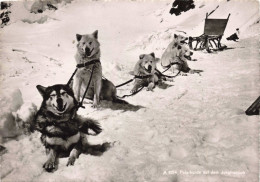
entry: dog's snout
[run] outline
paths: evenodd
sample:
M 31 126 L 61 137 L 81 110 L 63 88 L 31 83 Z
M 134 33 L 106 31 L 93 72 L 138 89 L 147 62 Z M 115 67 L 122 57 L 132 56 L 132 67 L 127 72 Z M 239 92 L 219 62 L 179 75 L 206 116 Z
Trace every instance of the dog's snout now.
M 60 98 L 57 98 L 56 102 L 57 100 L 57 103 L 58 108 L 63 108 L 63 99 L 59 97 Z
M 91 48 L 87 47 L 85 49 L 86 54 L 89 54 L 90 53 L 90 49 Z
M 191 57 L 193 54 L 192 50 L 190 53 Z
M 148 70 L 150 74 L 152 70 L 152 66 L 150 65 L 149 64 L 148 69 Z

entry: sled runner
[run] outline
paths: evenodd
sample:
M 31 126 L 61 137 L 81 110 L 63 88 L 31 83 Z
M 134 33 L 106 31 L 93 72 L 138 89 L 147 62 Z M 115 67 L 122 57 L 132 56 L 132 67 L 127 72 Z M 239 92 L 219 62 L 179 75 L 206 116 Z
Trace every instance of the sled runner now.
M 227 18 L 228 19 L 209 19 L 208 16 L 211 15 L 207 13 L 206 16 L 204 28 L 204 32 L 201 36 L 195 37 L 189 37 L 189 45 L 190 49 L 193 49 L 192 43 L 195 42 L 196 42 L 196 44 L 194 48 L 194 50 L 201 50 L 205 49 L 209 52 L 211 52 L 210 49 L 216 50 L 222 50 L 226 48 L 226 46 L 221 44 L 221 40 L 223 35 L 230 16 L 230 13 Z
M 251 106 L 245 111 L 246 115 L 259 115 L 260 103 L 260 95 Z

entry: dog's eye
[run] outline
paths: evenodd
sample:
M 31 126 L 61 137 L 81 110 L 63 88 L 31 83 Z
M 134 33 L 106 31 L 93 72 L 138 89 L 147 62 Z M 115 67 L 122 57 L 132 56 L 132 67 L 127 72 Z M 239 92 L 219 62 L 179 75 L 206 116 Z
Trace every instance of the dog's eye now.
M 93 42 L 89 42 L 89 45 L 93 44 L 91 43 Z
M 62 92 L 61 95 L 63 96 L 68 92 Z
M 85 45 L 85 42 L 81 43 L 84 45 Z
M 56 95 L 57 94 L 54 94 L 50 95 L 50 97 L 55 97 Z

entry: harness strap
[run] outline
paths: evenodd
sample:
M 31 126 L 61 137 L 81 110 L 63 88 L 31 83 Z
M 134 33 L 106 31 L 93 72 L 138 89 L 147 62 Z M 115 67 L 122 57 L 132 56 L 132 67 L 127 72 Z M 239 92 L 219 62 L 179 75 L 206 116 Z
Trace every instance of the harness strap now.
M 82 68 L 96 63 L 100 62 L 100 59 L 94 59 L 90 61 L 89 61 L 79 64 L 76 65 L 77 68 Z
M 76 68 L 72 75 L 67 83 L 67 85 L 70 85 L 73 79 L 73 78 L 78 70 L 80 68 L 88 66 L 88 65 L 93 65 L 92 68 L 91 69 L 91 73 L 88 84 L 82 98 L 81 102 L 79 102 L 77 108 L 76 106 L 76 111 L 79 107 L 86 108 L 83 106 L 83 102 L 89 88 L 92 78 L 94 70 L 94 66 L 93 64 L 97 63 L 99 62 L 100 64 L 100 59 L 95 59 L 81 64 L 77 64 L 76 67 Z
M 168 78 L 172 78 L 177 77 L 180 73 L 182 71 L 179 70 L 177 74 L 172 76 L 165 75 L 157 69 L 156 70 L 159 74 L 161 76 Z M 162 71 L 164 72 L 168 70 L 169 69 Z
M 116 86 L 116 88 L 123 86 L 133 81 L 134 79 L 135 78 L 131 79 L 123 83 Z
M 177 62 L 173 62 L 173 63 L 168 64 L 170 65 L 164 66 L 161 64 L 164 68 L 165 67 L 167 68 L 162 72 L 160 72 L 157 68 L 156 70 L 160 75 L 168 78 L 172 78 L 176 77 L 180 74 L 181 70 L 180 72 L 181 69 L 179 69 L 178 73 L 176 75 L 172 76 L 164 75 L 163 73 L 167 71 L 172 67 L 170 66 L 177 65 L 181 66 L 181 64 Z M 182 62 L 182 60 L 178 55 L 177 59 L 178 57 Z
M 123 83 L 116 86 L 116 88 L 123 86 L 131 82 L 136 78 L 141 79 L 145 79 L 151 77 L 151 75 L 147 75 L 141 76 L 135 75 L 134 78 L 127 81 Z
M 88 84 L 84 93 L 81 101 L 78 106 L 79 109 L 79 107 L 86 108 L 83 106 L 83 102 L 88 90 L 92 79 L 93 74 L 94 70 L 93 72 L 94 66 L 92 66 L 91 73 Z
M 171 68 L 171 66 L 167 66 L 169 67 L 165 69 L 162 73 L 163 73 L 167 71 Z M 159 73 L 161 72 L 157 70 Z
M 73 78 L 76 73 L 78 69 L 79 68 L 76 68 L 72 75 L 67 83 L 67 85 L 70 85 L 73 79 Z
M 166 70 L 170 69 L 171 66 L 176 64 L 180 64 L 177 62 L 173 62 L 166 66 L 163 66 L 161 61 L 161 66 L 164 67 L 169 68 Z M 180 59 L 179 60 L 183 61 L 180 56 L 178 56 L 176 57 Z M 164 72 L 165 72 L 165 71 L 164 70 Z
M 123 98 L 135 95 L 143 89 L 145 87 L 140 87 L 142 88 L 138 88 L 140 89 L 135 92 L 131 94 L 127 95 L 123 95 L 122 97 L 118 96 L 117 97 L 121 99 L 123 99 Z

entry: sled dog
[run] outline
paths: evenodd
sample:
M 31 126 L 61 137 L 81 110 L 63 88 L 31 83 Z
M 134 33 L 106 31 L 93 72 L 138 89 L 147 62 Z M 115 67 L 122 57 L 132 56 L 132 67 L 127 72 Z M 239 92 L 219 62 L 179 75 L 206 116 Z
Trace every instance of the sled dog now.
M 76 38 L 78 43 L 77 46 L 77 51 L 75 57 L 77 64 L 86 64 L 86 66 L 79 68 L 75 76 L 75 79 L 73 83 L 73 90 L 75 94 L 76 100 L 79 101 L 80 97 L 84 93 L 88 83 L 91 76 L 91 71 L 93 71 L 92 80 L 91 78 L 90 86 L 85 97 L 92 100 L 93 98 L 93 107 L 98 107 L 100 100 L 105 100 L 122 103 L 126 102 L 117 98 L 116 89 L 115 85 L 110 81 L 106 79 L 102 79 L 102 68 L 100 60 L 100 54 L 101 56 L 100 48 L 100 44 L 98 40 L 98 32 L 97 30 L 93 33 L 84 35 L 76 34 Z M 91 61 L 93 64 L 88 65 Z
M 193 73 L 193 70 L 190 69 L 188 65 L 187 60 L 191 60 L 191 56 L 193 55 L 193 52 L 183 43 L 188 39 L 180 35 L 176 35 L 175 33 L 174 38 L 174 40 L 169 44 L 167 48 L 164 52 L 161 58 L 161 66 L 164 68 L 171 66 L 171 71 L 174 72 L 177 70 L 177 71 L 181 71 L 185 73 Z M 175 63 L 180 63 L 178 64 L 173 64 Z
M 50 172 L 58 168 L 58 157 L 69 157 L 67 165 L 74 165 L 75 161 L 84 150 L 84 147 L 87 143 L 86 134 L 91 134 L 90 130 L 94 131 L 95 135 L 99 134 L 102 130 L 98 122 L 92 119 L 88 118 L 84 118 L 78 115 L 77 114 L 77 101 L 74 95 L 72 88 L 69 87 L 71 86 L 58 84 L 53 86 L 45 87 L 37 84 L 37 88 L 43 99 L 42 104 L 35 117 L 35 129 L 42 133 L 41 140 L 46 149 L 48 156 L 48 160 L 44 163 L 43 167 L 46 171 Z
M 141 54 L 138 61 L 135 65 L 134 70 L 135 79 L 134 86 L 131 91 L 133 93 L 135 93 L 139 88 L 143 87 L 147 87 L 148 92 L 149 91 L 152 91 L 156 84 L 158 84 L 159 81 L 165 80 L 172 81 L 172 79 L 167 78 L 160 74 L 157 70 L 156 64 L 159 62 L 159 59 L 155 57 L 155 54 L 153 53 L 149 53 L 151 54 Z

